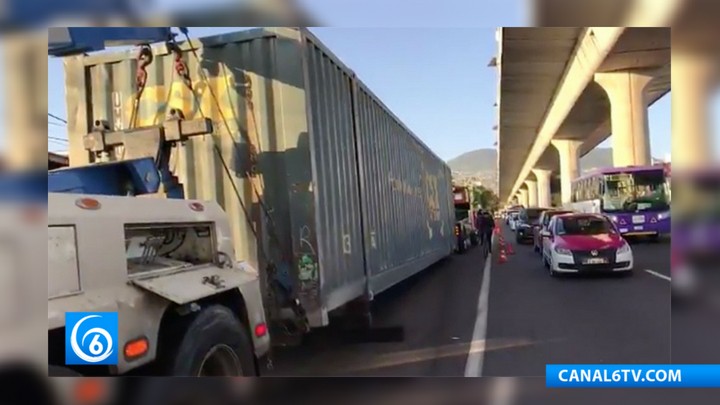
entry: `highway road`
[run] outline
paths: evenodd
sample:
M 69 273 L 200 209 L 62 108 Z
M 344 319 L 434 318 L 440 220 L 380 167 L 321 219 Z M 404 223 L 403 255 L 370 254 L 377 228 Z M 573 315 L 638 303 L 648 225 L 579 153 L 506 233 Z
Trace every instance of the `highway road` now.
M 454 256 L 379 296 L 375 306 L 375 320 L 378 327 L 403 329 L 404 337 L 396 341 L 348 343 L 340 331 L 331 329 L 312 334 L 300 347 L 274 349 L 273 369 L 263 371 L 267 375 L 301 376 L 543 376 L 546 363 L 666 363 L 670 361 L 671 300 L 670 295 L 669 243 L 633 243 L 637 270 L 632 277 L 574 277 L 550 278 L 530 246 L 514 246 L 515 252 L 506 263 L 498 264 L 497 253 L 487 267 L 478 247 L 464 255 Z M 505 240 L 513 240 L 511 230 L 504 229 Z

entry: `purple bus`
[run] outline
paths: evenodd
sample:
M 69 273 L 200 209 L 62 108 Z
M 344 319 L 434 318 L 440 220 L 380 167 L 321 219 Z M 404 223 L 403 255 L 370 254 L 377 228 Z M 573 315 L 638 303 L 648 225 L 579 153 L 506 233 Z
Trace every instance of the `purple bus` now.
M 654 238 L 670 234 L 670 182 L 668 181 L 670 173 L 667 165 L 654 165 L 652 166 L 636 166 L 601 169 L 582 176 L 572 182 L 572 201 L 569 208 L 580 212 L 605 214 L 613 220 L 621 234 L 628 236 L 649 236 Z
M 712 303 L 720 294 L 720 274 L 717 270 L 717 264 L 720 259 L 720 206 L 717 202 L 720 198 L 720 167 L 715 166 L 696 170 L 681 172 L 676 177 L 676 188 L 680 189 L 676 194 L 676 199 L 674 211 L 675 222 L 672 229 L 673 241 L 671 248 L 671 260 L 672 290 L 675 298 L 688 299 L 709 297 Z

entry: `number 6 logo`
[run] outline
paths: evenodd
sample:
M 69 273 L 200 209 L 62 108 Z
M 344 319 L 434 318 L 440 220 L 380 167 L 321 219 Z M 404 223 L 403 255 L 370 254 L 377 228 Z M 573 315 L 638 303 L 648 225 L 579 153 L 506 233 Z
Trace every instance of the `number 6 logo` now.
M 73 354 L 80 360 L 86 363 L 97 364 L 106 360 L 114 354 L 114 340 L 112 335 L 117 333 L 111 325 L 104 325 L 110 320 L 99 314 L 89 314 L 81 318 L 73 325 L 71 333 L 68 340 Z M 113 331 L 109 331 L 104 327 L 96 326 L 90 328 L 82 334 L 82 338 L 78 339 L 83 323 L 91 319 L 98 319 L 94 322 L 102 323 L 102 326 L 108 326 Z M 101 320 L 105 322 L 96 321 Z M 84 348 L 88 351 L 87 353 Z

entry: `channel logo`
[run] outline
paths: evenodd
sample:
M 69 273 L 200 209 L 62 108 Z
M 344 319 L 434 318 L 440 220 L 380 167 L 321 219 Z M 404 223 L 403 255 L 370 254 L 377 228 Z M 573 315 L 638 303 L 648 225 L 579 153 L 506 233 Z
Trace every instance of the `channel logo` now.
M 117 345 L 118 333 L 118 312 L 67 312 L 65 318 L 65 357 L 66 365 L 117 365 L 118 361 Z

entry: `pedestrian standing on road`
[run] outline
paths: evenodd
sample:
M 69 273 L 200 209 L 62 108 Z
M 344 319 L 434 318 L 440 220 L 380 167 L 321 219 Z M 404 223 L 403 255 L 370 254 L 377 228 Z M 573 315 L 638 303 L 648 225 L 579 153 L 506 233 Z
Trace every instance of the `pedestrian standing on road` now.
M 494 219 L 492 215 L 489 211 L 484 211 L 484 226 L 483 228 L 484 232 L 483 239 L 483 243 L 487 243 L 487 247 L 486 251 L 488 254 L 492 252 L 492 236 L 495 224 Z
M 475 228 L 477 232 L 481 245 L 483 236 L 482 229 L 483 224 L 482 209 L 478 209 L 475 215 L 474 222 L 475 220 Z

